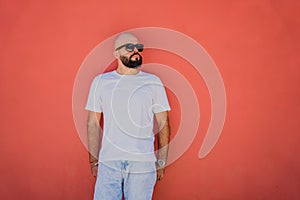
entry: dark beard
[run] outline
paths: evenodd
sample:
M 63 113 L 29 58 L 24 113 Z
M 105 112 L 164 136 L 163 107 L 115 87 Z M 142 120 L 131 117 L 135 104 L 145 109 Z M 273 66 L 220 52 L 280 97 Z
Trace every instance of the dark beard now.
M 120 56 L 120 59 L 125 66 L 131 68 L 137 68 L 142 65 L 142 57 L 139 53 L 135 52 L 137 53 L 132 54 L 129 58 L 124 56 Z M 139 55 L 139 59 L 137 58 L 134 60 L 130 59 L 134 56 L 136 55 Z

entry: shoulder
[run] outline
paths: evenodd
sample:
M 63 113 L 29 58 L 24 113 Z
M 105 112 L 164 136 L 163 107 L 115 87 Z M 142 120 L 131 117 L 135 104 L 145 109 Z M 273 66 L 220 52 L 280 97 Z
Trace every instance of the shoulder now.
M 114 75 L 113 71 L 109 71 L 111 72 L 107 72 L 96 75 L 94 78 L 95 81 L 99 81 L 103 80 L 110 79 L 113 77 L 114 77 Z
M 146 72 L 143 72 L 142 70 L 141 75 L 142 76 L 146 78 L 152 82 L 154 82 L 161 83 L 161 82 L 160 78 L 156 75 Z

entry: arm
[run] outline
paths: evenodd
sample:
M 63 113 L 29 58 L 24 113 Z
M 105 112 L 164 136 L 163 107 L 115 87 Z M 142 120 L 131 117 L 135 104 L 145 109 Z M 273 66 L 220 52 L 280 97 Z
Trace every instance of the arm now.
M 170 137 L 170 132 L 168 116 L 167 110 L 163 112 L 157 113 L 155 115 L 158 125 L 159 130 L 158 137 L 158 154 L 157 156 L 158 160 L 162 160 L 166 162 L 168 154 L 169 145 Z M 163 178 L 165 166 L 157 166 L 157 179 L 160 180 Z
M 97 165 L 99 153 L 100 145 L 100 127 L 99 120 L 100 122 L 101 113 L 97 113 L 95 112 L 89 111 L 88 116 L 87 129 L 88 139 L 89 159 L 89 160 L 91 164 L 92 174 L 95 178 L 97 175 L 98 167 Z

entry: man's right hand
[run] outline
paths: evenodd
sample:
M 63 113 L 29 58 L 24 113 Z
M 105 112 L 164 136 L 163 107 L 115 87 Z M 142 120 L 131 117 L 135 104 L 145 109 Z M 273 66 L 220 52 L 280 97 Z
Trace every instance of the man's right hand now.
M 91 171 L 93 176 L 96 177 L 97 177 L 98 170 L 98 166 L 91 166 Z

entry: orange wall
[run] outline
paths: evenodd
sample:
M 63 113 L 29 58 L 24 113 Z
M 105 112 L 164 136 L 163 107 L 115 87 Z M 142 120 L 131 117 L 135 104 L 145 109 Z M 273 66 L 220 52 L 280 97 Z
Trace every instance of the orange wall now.
M 193 71 L 184 60 L 176 59 L 166 52 L 151 55 L 146 62 L 157 61 L 172 66 L 189 78 L 200 100 L 201 119 L 198 134 L 191 146 L 182 157 L 167 168 L 167 173 L 164 180 L 156 185 L 153 199 L 202 199 L 206 200 L 235 199 L 300 199 L 300 163 L 299 126 L 300 100 L 299 17 L 300 1 L 235 0 L 221 1 L 186 0 L 172 1 L 116 1 L 18 1 L 1 0 L 0 5 L 1 44 L 0 65 L 1 120 L 0 137 L 0 199 L 79 199 L 92 199 L 94 179 L 91 175 L 88 160 L 88 154 L 77 133 L 72 114 L 72 92 L 76 74 L 82 62 L 91 50 L 102 41 L 116 33 L 134 28 L 151 26 L 169 28 L 183 33 L 193 38 L 205 48 L 216 63 L 223 78 L 227 97 L 227 117 L 222 134 L 217 144 L 211 153 L 203 159 L 198 158 L 199 147 L 202 143 L 210 118 L 209 97 L 201 78 L 193 78 Z M 171 124 L 175 131 L 180 120 L 176 99 L 169 91 L 171 98 L 171 104 L 175 105 L 170 114 Z

